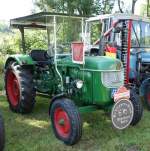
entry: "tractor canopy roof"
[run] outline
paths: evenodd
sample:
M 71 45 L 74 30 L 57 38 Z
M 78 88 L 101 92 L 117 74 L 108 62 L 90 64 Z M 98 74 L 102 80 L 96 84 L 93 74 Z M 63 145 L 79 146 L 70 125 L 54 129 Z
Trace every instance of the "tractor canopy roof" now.
M 57 17 L 61 17 L 65 18 L 68 17 L 76 19 L 79 19 L 86 18 L 86 16 L 72 15 L 64 14 L 60 13 L 44 12 L 40 12 L 35 14 L 22 17 L 16 18 L 10 20 L 10 26 L 16 28 L 21 28 L 19 27 L 28 28 L 41 28 L 45 29 L 47 26 L 51 26 L 53 24 L 53 20 L 54 16 Z
M 134 20 L 138 20 L 146 22 L 150 22 L 150 19 L 146 17 L 136 15 L 124 13 L 114 13 L 116 14 L 111 14 L 99 15 L 94 17 L 90 17 L 87 21 L 91 21 L 102 20 L 110 18 L 113 18 L 117 20 L 131 20 L 129 19 Z

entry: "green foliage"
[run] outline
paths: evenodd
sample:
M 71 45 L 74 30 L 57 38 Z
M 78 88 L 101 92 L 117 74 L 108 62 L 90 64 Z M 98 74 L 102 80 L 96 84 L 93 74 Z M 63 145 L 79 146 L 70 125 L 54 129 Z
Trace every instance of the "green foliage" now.
M 3 66 L 4 64 L 2 58 L 0 58 L 0 72 L 1 74 L 3 70 Z
M 1 38 L 0 43 L 0 52 L 3 54 L 13 54 L 20 53 L 22 52 L 21 41 L 21 37 L 20 32 L 15 30 L 13 33 L 6 34 L 4 33 L 0 33 Z M 43 49 L 47 49 L 47 45 L 46 34 L 44 31 L 35 31 L 29 30 L 25 32 L 27 33 L 25 35 L 26 45 L 26 50 L 30 50 L 36 48 Z
M 115 3 L 113 3 L 108 0 L 35 0 L 35 5 L 42 11 L 47 11 L 63 13 L 72 14 L 70 15 L 77 14 L 86 16 L 90 16 L 94 14 L 110 13 L 111 9 L 112 11 L 113 5 Z
M 59 24 L 58 22 L 59 29 L 57 33 L 57 38 L 58 44 L 61 43 L 65 42 L 70 43 L 73 41 L 79 41 L 80 37 L 79 38 L 79 33 L 81 33 L 81 20 L 77 19 L 65 18 L 58 18 L 61 20 Z
M 115 0 L 95 0 L 95 5 L 98 6 L 97 9 L 98 14 L 107 14 L 111 13 L 112 10 L 114 6 L 115 2 Z
M 1 72 L 0 74 L 0 91 L 4 90 L 4 78 Z M 1 66 L 1 62 L 0 60 L 0 64 Z
M 19 48 L 20 38 L 19 33 L 6 33 L 8 34 L 4 33 L 1 33 L 0 36 L 2 37 L 0 41 L 0 52 L 4 54 L 10 54 L 19 53 Z
M 0 32 L 0 64 L 0 73 L 2 73 L 4 64 L 5 63 L 6 55 L 22 53 L 21 40 L 21 36 L 19 31 L 17 30 L 12 31 L 7 33 L 3 32 Z M 46 34 L 44 31 L 36 31 L 28 30 L 25 35 L 26 45 L 26 50 L 29 51 L 32 49 L 38 48 L 39 49 L 47 49 L 47 45 Z
M 0 74 L 3 72 L 5 60 L 6 60 L 6 56 L 4 56 L 1 52 L 0 54 Z M 0 82 L 1 84 L 1 79 Z
M 48 49 L 47 46 L 47 35 L 46 31 L 35 30 L 33 31 L 29 30 L 25 32 L 25 36 L 26 50 L 29 51 L 32 49 Z
M 102 28 L 102 24 L 101 24 L 98 22 L 93 22 L 91 25 L 91 44 L 93 44 L 98 40 L 99 40 L 101 33 Z

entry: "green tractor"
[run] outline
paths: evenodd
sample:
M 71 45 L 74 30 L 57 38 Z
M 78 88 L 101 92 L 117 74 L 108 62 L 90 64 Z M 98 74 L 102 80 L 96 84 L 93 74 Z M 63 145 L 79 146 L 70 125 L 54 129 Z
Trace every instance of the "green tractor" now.
M 48 13 L 40 13 L 11 20 L 11 26 L 20 30 L 22 37 L 22 46 L 25 53 L 26 49 L 24 34 L 24 29 L 43 29 L 47 31 L 47 42 L 48 46 L 47 50 L 38 49 L 38 48 L 32 50 L 27 54 L 18 54 L 9 56 L 5 65 L 5 85 L 6 93 L 10 108 L 13 112 L 22 113 L 29 113 L 33 110 L 35 103 L 35 96 L 39 94 L 47 96 L 51 99 L 50 103 L 49 112 L 53 129 L 56 137 L 68 145 L 72 145 L 78 142 L 82 134 L 82 122 L 80 113 L 85 112 L 89 112 L 99 110 L 101 109 L 111 111 L 111 118 L 113 126 L 114 127 L 120 130 L 127 128 L 130 125 L 136 125 L 140 120 L 142 116 L 142 106 L 135 92 L 124 85 L 124 71 L 123 66 L 120 60 L 105 56 L 92 56 L 86 49 L 86 35 L 84 34 L 86 18 L 81 16 L 68 16 L 64 14 L 57 14 L 46 12 Z

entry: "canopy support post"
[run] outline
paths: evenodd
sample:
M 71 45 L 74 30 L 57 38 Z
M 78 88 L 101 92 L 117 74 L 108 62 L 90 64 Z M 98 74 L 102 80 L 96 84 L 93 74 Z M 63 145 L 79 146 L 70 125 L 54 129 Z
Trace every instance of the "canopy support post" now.
M 19 29 L 21 33 L 22 43 L 21 41 L 22 45 L 21 43 L 22 47 L 23 53 L 26 53 L 25 38 L 24 33 L 24 27 L 20 27 Z

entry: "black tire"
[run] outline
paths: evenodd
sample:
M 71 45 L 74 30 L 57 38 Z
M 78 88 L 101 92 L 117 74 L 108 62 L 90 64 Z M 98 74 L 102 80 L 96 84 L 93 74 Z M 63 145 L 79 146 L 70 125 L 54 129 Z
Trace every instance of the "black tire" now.
M 19 65 L 15 62 L 11 62 L 7 65 L 5 73 L 5 87 L 7 99 L 9 103 L 10 108 L 13 112 L 22 113 L 29 113 L 33 110 L 35 102 L 35 98 L 36 92 L 34 86 L 33 79 L 33 75 L 31 69 L 26 67 L 23 67 Z M 10 74 L 12 74 L 11 76 L 16 79 L 11 80 L 18 81 L 11 84 L 13 85 L 17 85 L 17 98 L 13 97 L 16 95 L 12 92 L 14 92 L 14 90 L 10 92 L 10 89 L 12 90 L 13 88 L 9 88 L 11 87 L 10 81 L 11 83 Z M 14 86 L 12 86 L 12 87 L 16 87 Z M 13 84 L 16 83 L 18 84 Z
M 5 143 L 5 135 L 4 124 L 3 119 L 1 113 L 0 115 L 0 151 L 3 151 Z
M 145 88 L 144 98 L 144 102 L 146 106 L 146 107 L 150 112 L 150 85 L 146 85 Z
M 49 112 L 51 117 L 51 119 L 53 130 L 55 134 L 55 135 L 58 139 L 62 141 L 67 145 L 73 145 L 77 143 L 80 139 L 82 134 L 82 124 L 79 112 L 77 108 L 74 103 L 70 100 L 66 98 L 61 98 L 57 99 L 53 102 Z M 64 124 L 62 125 L 59 124 L 55 117 L 59 116 L 59 114 L 57 114 L 58 109 L 60 109 L 61 108 L 64 113 L 67 114 L 68 119 L 70 119 L 66 122 L 64 119 Z M 57 127 L 58 123 L 60 127 L 62 126 L 66 127 L 64 126 L 68 125 L 66 123 L 69 121 L 70 127 L 70 129 L 64 134 L 67 134 L 65 137 L 63 132 L 63 136 L 62 133 L 61 135 Z M 59 121 L 60 123 L 60 120 Z
M 134 126 L 135 125 L 141 120 L 143 113 L 143 107 L 138 95 L 137 93 L 136 95 L 136 92 L 133 88 L 130 93 L 130 99 L 133 105 L 134 110 L 133 119 L 130 125 Z

